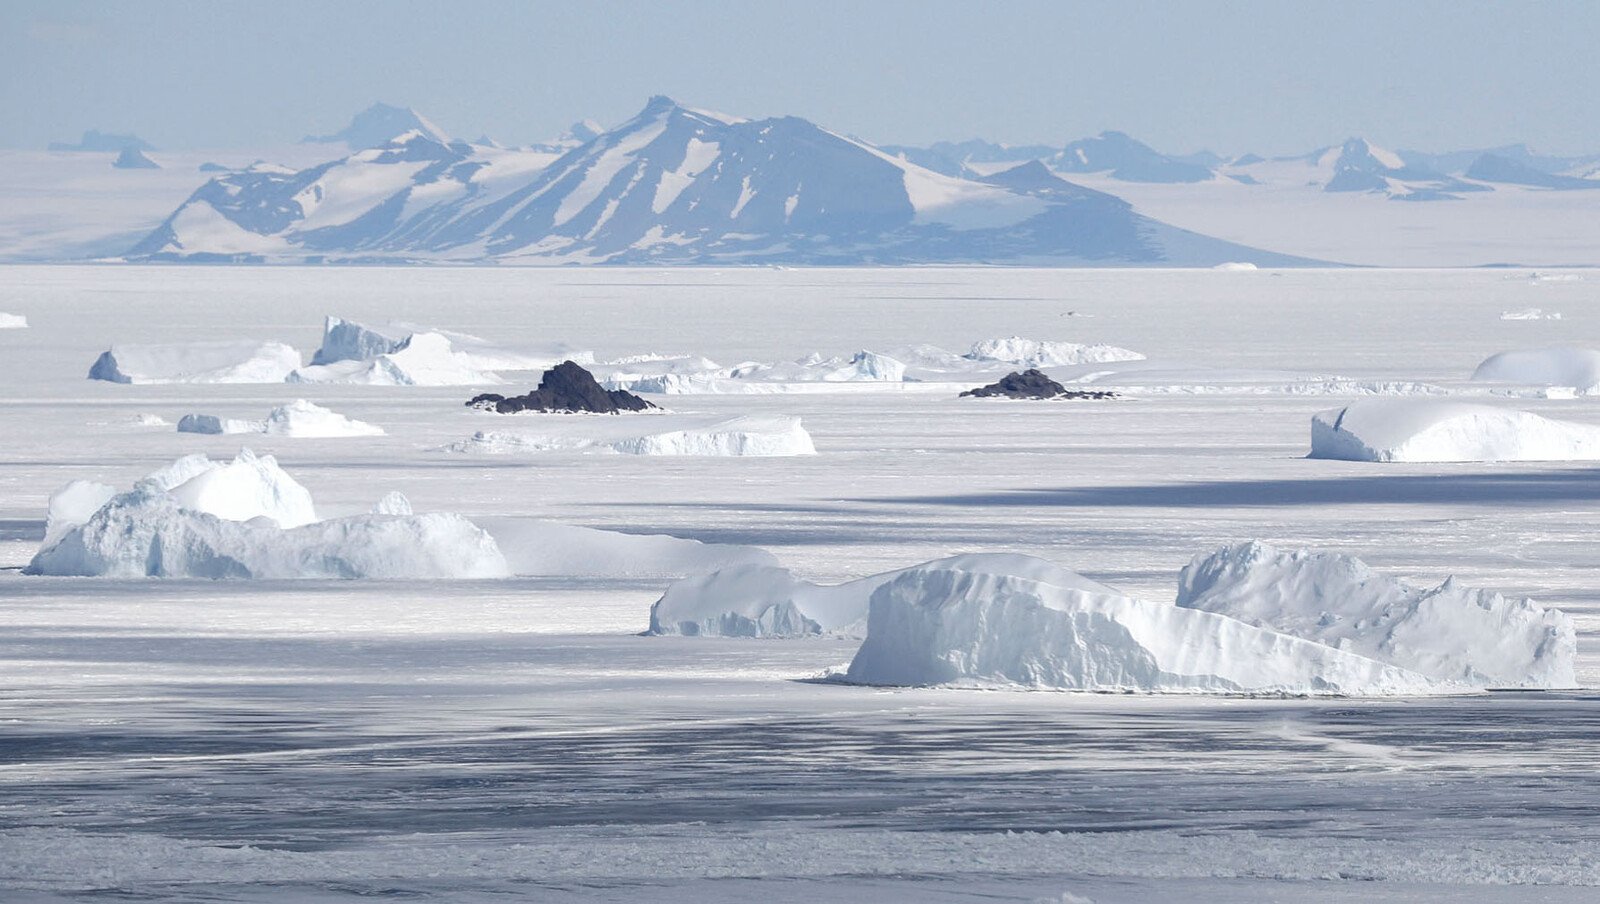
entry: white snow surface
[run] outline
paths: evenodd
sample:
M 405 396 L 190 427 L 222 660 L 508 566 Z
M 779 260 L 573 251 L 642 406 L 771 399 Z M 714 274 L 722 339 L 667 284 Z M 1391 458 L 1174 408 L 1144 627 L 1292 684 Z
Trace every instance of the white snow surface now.
M 237 419 L 201 414 L 186 414 L 177 424 L 178 432 L 209 434 L 260 434 L 304 438 L 335 438 L 385 435 L 383 429 L 368 423 L 352 419 L 314 403 L 302 399 L 272 409 L 264 420 Z
M 1130 350 L 1102 344 L 1081 344 L 1068 342 L 1035 340 L 1014 337 L 982 340 L 974 344 L 965 357 L 979 361 L 996 361 L 1034 368 L 1077 364 L 1144 360 L 1144 355 Z
M 448 337 L 435 331 L 410 334 L 396 350 L 365 359 L 344 359 L 297 369 L 287 376 L 287 381 L 294 383 L 334 383 L 387 386 L 460 386 L 493 385 L 504 382 L 498 374 L 479 368 L 472 357 L 456 350 Z
M 1504 321 L 1526 321 L 1549 320 L 1562 320 L 1561 312 L 1549 311 L 1535 307 L 1515 310 L 1508 310 L 1500 313 L 1500 319 Z
M 242 449 L 233 461 L 224 463 L 192 458 L 184 459 L 197 473 L 171 486 L 162 486 L 161 491 L 171 495 L 185 509 L 239 522 L 263 517 L 284 528 L 303 526 L 318 520 L 310 493 L 279 467 L 273 456 L 256 456 L 250 449 Z
M 1538 349 L 1509 351 L 1498 353 L 1482 361 L 1472 374 L 1472 380 L 1515 384 L 1572 387 L 1582 393 L 1600 389 L 1600 350 L 1574 347 L 1548 347 Z
M 1311 427 L 1311 458 L 1384 462 L 1600 461 L 1600 427 L 1551 419 L 1529 412 L 1481 404 L 1429 399 L 1371 399 L 1315 414 Z
M 1252 540 L 1195 557 L 1180 575 L 1177 605 L 1230 617 L 1265 629 L 1279 631 L 1445 681 L 1486 688 L 1575 688 L 1576 635 L 1572 620 L 1558 610 L 1543 608 L 1530 599 L 1509 599 L 1496 592 L 1463 587 L 1451 577 L 1435 588 L 1418 588 L 1377 572 L 1355 557 L 1302 549 L 1284 550 Z
M 22 315 L 0 312 L 0 329 L 24 329 L 28 327 L 28 322 L 26 317 Z
M 761 566 L 730 569 L 672 584 L 650 610 L 650 634 L 716 635 L 758 637 L 784 637 L 826 633 L 859 634 L 865 629 L 868 604 L 877 589 L 911 569 L 902 569 L 829 586 L 805 582 L 783 567 Z M 981 573 L 1018 575 L 1084 591 L 1111 594 L 1115 591 L 1047 561 L 1029 556 L 1001 553 L 959 555 L 943 561 L 951 567 Z
M 101 354 L 91 368 L 89 378 L 112 382 L 134 384 L 186 383 L 281 383 L 302 364 L 299 352 L 281 342 L 233 341 L 203 341 L 178 344 L 118 344 Z
M 704 542 L 658 534 L 636 534 L 597 529 L 533 519 L 502 517 L 479 518 L 479 522 L 498 544 L 515 575 L 554 577 L 680 577 L 734 567 L 775 565 L 777 560 L 771 553 L 755 547 Z
M 1018 686 L 1041 689 L 1114 692 L 1335 694 L 1356 696 L 1417 695 L 1455 691 L 1453 686 L 1352 653 L 1207 612 L 1074 587 L 1057 586 L 997 569 L 976 569 L 960 559 L 946 559 L 905 570 L 872 591 L 866 638 L 844 677 L 854 683 L 881 685 Z
M 735 418 L 709 427 L 652 434 L 631 440 L 622 440 L 611 443 L 608 447 L 623 454 L 663 456 L 787 456 L 816 454 L 816 449 L 800 418 L 752 417 Z

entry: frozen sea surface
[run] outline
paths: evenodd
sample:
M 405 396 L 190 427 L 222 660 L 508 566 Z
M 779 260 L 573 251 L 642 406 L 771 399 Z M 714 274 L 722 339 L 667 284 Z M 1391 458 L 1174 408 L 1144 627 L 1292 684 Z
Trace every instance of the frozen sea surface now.
M 1009 404 L 923 391 L 664 398 L 674 412 L 802 416 L 820 454 L 786 459 L 459 456 L 439 449 L 484 428 L 538 432 L 538 417 L 501 418 L 463 408 L 466 388 L 208 385 L 127 387 L 84 380 L 90 362 L 111 343 L 274 338 L 311 352 L 325 315 L 431 324 L 512 345 L 564 341 L 606 357 L 653 352 L 769 361 L 925 342 L 958 349 L 997 335 L 1108 343 L 1186 365 L 1426 382 L 1465 392 L 1475 364 L 1504 348 L 1596 342 L 1595 279 L 1543 282 L 1524 271 L 1154 272 L 970 270 L 489 270 L 0 267 L 0 308 L 28 316 L 33 329 L 0 334 L 0 668 L 0 900 L 341 901 L 376 895 L 446 900 L 1327 901 L 1593 901 L 1600 876 L 1600 694 L 1586 691 L 1405 701 L 1187 698 L 856 688 L 806 681 L 851 659 L 852 641 L 637 637 L 666 578 L 397 583 L 138 581 L 24 577 L 50 492 L 74 477 L 124 485 L 184 452 L 232 456 L 240 440 L 139 425 L 138 415 L 249 415 L 300 396 L 384 428 L 388 436 L 333 440 L 249 436 L 311 490 L 324 517 L 362 512 L 389 489 L 406 493 L 417 510 L 531 516 L 581 525 L 761 545 L 810 580 L 834 582 L 954 553 L 1004 549 L 1040 555 L 1140 596 L 1169 600 L 1188 557 L 1245 537 L 1342 551 L 1421 584 L 1447 575 L 1566 609 L 1579 623 L 1579 683 L 1600 686 L 1600 490 L 1592 466 L 1557 464 L 1390 465 L 1307 460 L 1310 417 L 1338 397 L 1137 392 L 1114 402 Z M 1593 399 L 1500 402 L 1582 423 L 1600 423 Z M 1502 322 L 1500 312 L 1536 304 L 1564 311 L 1562 321 Z

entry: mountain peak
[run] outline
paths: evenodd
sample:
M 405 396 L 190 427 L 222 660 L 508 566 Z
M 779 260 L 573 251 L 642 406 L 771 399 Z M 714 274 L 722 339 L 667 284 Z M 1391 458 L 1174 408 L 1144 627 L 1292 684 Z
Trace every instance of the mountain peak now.
M 79 143 L 51 142 L 47 150 L 57 151 L 119 152 L 130 148 L 137 152 L 154 151 L 154 147 L 134 134 L 120 134 L 104 133 L 93 128 L 84 132 Z
M 402 135 L 415 131 L 442 145 L 451 144 L 451 138 L 435 125 L 411 108 L 377 102 L 355 115 L 348 126 L 339 132 L 323 136 L 307 136 L 303 141 L 309 143 L 330 143 L 343 142 L 353 150 L 386 146 Z

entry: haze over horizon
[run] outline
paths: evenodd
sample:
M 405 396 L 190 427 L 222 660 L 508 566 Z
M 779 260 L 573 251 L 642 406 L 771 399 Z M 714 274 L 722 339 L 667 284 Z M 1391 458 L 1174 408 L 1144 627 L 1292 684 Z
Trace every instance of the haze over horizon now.
M 415 108 L 455 136 L 519 144 L 548 139 L 582 118 L 612 126 L 634 114 L 652 94 L 752 118 L 793 114 L 876 143 L 919 144 L 976 137 L 1012 144 L 1059 144 L 1106 130 L 1122 130 L 1166 152 L 1293 154 L 1360 134 L 1386 146 L 1439 151 L 1523 142 L 1550 154 L 1600 151 L 1600 104 L 1590 46 L 1600 27 L 1600 3 L 1347 3 L 1329 7 L 1268 3 L 1012 3 L 986 16 L 955 2 L 781 5 L 714 2 L 644 6 L 610 0 L 578 7 L 488 0 L 462 5 L 362 0 L 330 6 L 297 0 L 273 4 L 271 16 L 236 0 L 126 4 L 22 0 L 0 9 L 0 147 L 37 148 L 93 130 L 135 133 L 163 149 L 266 146 L 337 131 L 375 100 Z

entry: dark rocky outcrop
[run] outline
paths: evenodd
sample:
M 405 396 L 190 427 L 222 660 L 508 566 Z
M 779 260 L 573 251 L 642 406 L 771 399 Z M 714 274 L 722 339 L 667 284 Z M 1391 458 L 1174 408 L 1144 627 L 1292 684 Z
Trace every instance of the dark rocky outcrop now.
M 1031 369 L 1018 373 L 1011 373 L 995 383 L 961 393 L 961 397 L 1029 399 L 1106 399 L 1117 398 L 1114 392 L 1099 390 L 1069 390 L 1037 369 Z
M 507 397 L 493 393 L 480 394 L 468 402 L 468 406 L 504 413 L 525 412 L 606 413 L 611 414 L 649 410 L 658 407 L 634 394 L 621 390 L 607 390 L 600 386 L 591 373 L 572 361 L 565 361 L 544 373 L 537 389 L 521 396 Z

